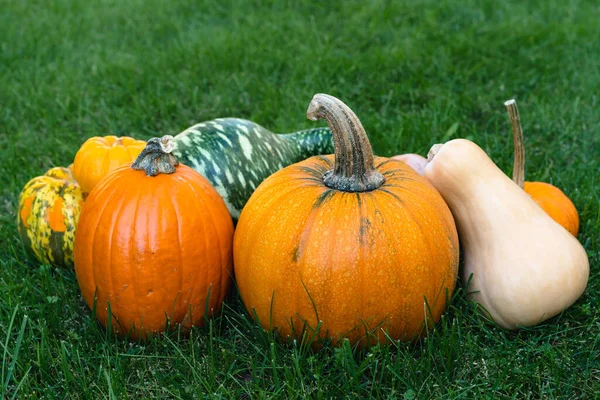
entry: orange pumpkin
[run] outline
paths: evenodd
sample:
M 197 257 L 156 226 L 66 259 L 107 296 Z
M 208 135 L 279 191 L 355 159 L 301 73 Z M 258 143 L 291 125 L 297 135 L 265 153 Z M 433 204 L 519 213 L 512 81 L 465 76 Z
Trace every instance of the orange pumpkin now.
M 525 159 L 523 141 L 523 133 L 516 101 L 513 99 L 505 102 L 511 122 L 513 137 L 514 150 L 513 181 L 519 185 L 549 216 L 575 236 L 577 236 L 579 229 L 579 216 L 576 208 L 572 201 L 566 196 L 562 190 L 550 184 L 542 182 L 524 182 L 525 170 Z
M 95 187 L 98 182 L 112 171 L 126 163 L 130 163 L 136 159 L 147 143 L 142 140 L 138 140 L 125 136 L 121 137 L 111 136 L 93 137 L 88 139 L 80 148 L 76 154 L 72 169 L 74 176 L 84 193 L 89 193 Z
M 325 118 L 333 131 L 335 155 L 313 157 L 285 168 L 272 175 L 257 188 L 241 213 L 234 239 L 234 265 L 237 285 L 245 306 L 252 315 L 256 315 L 264 329 L 276 328 L 284 338 L 298 338 L 305 333 L 307 339 L 317 342 L 327 336 L 336 344 L 343 337 L 366 346 L 386 339 L 386 331 L 390 338 L 407 340 L 425 332 L 425 328 L 438 320 L 455 286 L 459 257 L 458 237 L 453 217 L 441 196 L 426 179 L 402 162 L 374 156 L 360 121 L 346 105 L 332 96 L 317 94 L 312 100 L 307 115 L 310 119 Z
M 547 183 L 541 182 L 524 182 L 524 189 L 541 208 L 553 219 L 575 236 L 577 236 L 579 229 L 579 216 L 576 208 L 572 201 L 557 187 Z
M 159 139 L 151 139 L 134 164 L 118 168 L 101 181 L 89 195 L 81 213 L 75 240 L 75 270 L 82 294 L 90 309 L 96 304 L 96 316 L 103 325 L 107 326 L 109 305 L 113 316 L 112 324 L 120 334 L 129 334 L 133 338 L 143 338 L 149 333 L 163 331 L 167 325 L 181 324 L 185 327 L 201 324 L 205 317 L 218 311 L 231 284 L 233 223 L 223 200 L 206 179 L 189 167 L 179 164 L 171 153 L 174 147 L 171 135 Z

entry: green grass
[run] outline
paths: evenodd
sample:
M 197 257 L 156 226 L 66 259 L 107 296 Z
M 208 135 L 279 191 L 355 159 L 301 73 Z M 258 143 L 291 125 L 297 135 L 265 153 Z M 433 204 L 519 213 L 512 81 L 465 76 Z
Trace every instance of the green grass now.
M 524 1 L 490 2 L 470 0 L 340 2 L 281 1 L 213 2 L 120 0 L 0 1 L 0 337 L 2 360 L 2 398 L 35 398 L 265 398 L 269 397 L 360 398 L 592 398 L 600 394 L 600 279 L 599 266 L 600 186 L 600 7 L 596 1 Z M 311 97 L 321 91 L 343 99 L 360 117 L 379 156 L 410 152 L 426 153 L 432 144 L 463 136 L 479 143 L 505 172 L 511 174 L 512 152 L 510 129 L 503 101 L 517 98 L 526 137 L 527 179 L 555 183 L 571 196 L 581 215 L 581 240 L 590 258 L 591 274 L 587 291 L 571 309 L 533 329 L 512 333 L 484 324 L 460 287 L 437 329 L 421 342 L 358 350 L 345 346 L 313 352 L 299 345 L 282 345 L 252 323 L 235 292 L 227 301 L 222 315 L 183 339 L 176 334 L 156 338 L 143 345 L 111 338 L 92 318 L 79 293 L 74 273 L 29 261 L 17 235 L 15 223 L 19 192 L 27 181 L 51 167 L 70 164 L 79 145 L 90 136 L 114 133 L 142 138 L 177 133 L 195 122 L 226 116 L 244 117 L 280 133 L 316 126 L 304 116 Z

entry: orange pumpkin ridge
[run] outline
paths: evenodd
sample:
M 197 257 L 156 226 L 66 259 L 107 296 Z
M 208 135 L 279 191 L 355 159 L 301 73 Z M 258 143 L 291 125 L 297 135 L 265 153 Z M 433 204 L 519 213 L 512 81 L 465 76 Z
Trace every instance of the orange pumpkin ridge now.
M 129 334 L 131 338 L 145 338 L 148 334 L 165 331 L 167 318 L 170 326 L 180 325 L 186 327 L 203 324 L 205 318 L 218 312 L 231 284 L 233 224 L 223 200 L 205 178 L 190 168 L 179 164 L 167 149 L 172 138 L 151 139 L 134 164 L 117 168 L 94 188 L 85 203 L 76 237 L 75 266 L 78 282 L 86 302 L 91 309 L 96 298 L 96 316 L 103 325 L 107 327 L 109 303 L 114 319 L 113 324 L 120 335 Z
M 36 196 L 32 195 L 27 197 L 24 201 L 19 213 L 21 220 L 22 223 L 25 229 L 29 229 L 30 227 L 29 222 L 28 224 L 28 219 L 31 213 L 33 201 L 34 201 Z
M 362 345 L 370 345 L 390 338 L 408 340 L 418 336 L 439 319 L 454 288 L 457 276 L 459 251 L 457 231 L 451 213 L 440 195 L 426 179 L 402 162 L 373 156 L 368 140 L 360 122 L 349 108 L 332 96 L 316 95 L 307 113 L 310 118 L 325 117 L 334 134 L 335 155 L 313 157 L 285 168 L 272 175 L 257 188 L 241 213 L 234 237 L 234 262 L 237 286 L 246 308 L 266 330 L 276 328 L 282 337 L 300 339 L 303 331 L 316 344 L 327 336 L 337 343 L 343 338 Z
M 57 198 L 57 199 L 50 209 L 47 215 L 49 225 L 52 230 L 58 232 L 63 232 L 67 229 L 63 217 L 63 206 L 64 202 L 62 198 Z
M 579 230 L 579 216 L 576 208 L 572 201 L 566 196 L 562 190 L 550 184 L 541 182 L 525 182 L 525 155 L 523 143 L 523 133 L 518 108 L 515 100 L 512 99 L 505 102 L 510 119 L 513 135 L 514 154 L 513 175 L 513 181 L 528 193 L 537 204 L 554 220 L 576 237 Z

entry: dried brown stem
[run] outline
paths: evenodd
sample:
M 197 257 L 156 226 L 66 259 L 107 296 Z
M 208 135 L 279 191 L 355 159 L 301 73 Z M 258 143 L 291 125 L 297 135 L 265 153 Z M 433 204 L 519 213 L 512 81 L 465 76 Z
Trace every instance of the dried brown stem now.
M 510 119 L 512 128 L 513 136 L 514 153 L 513 174 L 512 179 L 519 187 L 524 188 L 525 162 L 525 158 L 523 142 L 523 133 L 518 108 L 515 100 L 512 99 L 505 102 Z
M 312 120 L 325 119 L 332 130 L 335 156 L 334 168 L 326 173 L 323 178 L 325 185 L 331 188 L 348 192 L 360 192 L 372 190 L 381 186 L 385 181 L 385 177 L 375 168 L 372 148 L 362 125 L 358 118 L 350 108 L 337 98 L 324 94 L 316 94 L 309 105 L 306 117 Z
M 148 141 L 146 146 L 135 161 L 130 167 L 136 170 L 141 170 L 145 172 L 147 176 L 155 176 L 161 174 L 170 174 L 175 172 L 176 168 L 175 168 L 179 163 L 173 154 L 171 154 L 175 146 L 173 136 L 169 135 L 166 135 L 161 138 L 153 138 Z

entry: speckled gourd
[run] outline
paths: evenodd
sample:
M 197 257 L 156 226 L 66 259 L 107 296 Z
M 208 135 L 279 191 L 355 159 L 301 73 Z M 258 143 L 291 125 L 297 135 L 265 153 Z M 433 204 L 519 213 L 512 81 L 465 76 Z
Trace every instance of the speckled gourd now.
M 317 128 L 286 134 L 276 134 L 251 121 L 234 118 L 222 118 L 196 124 L 174 137 L 175 147 L 174 154 L 180 162 L 191 167 L 209 180 L 223 198 L 234 221 L 238 219 L 242 209 L 258 185 L 269 176 L 280 169 L 314 155 L 333 153 L 333 145 L 330 128 Z
M 19 211 L 17 221 L 18 232 L 27 251 L 33 255 L 39 262 L 68 267 L 73 267 L 73 251 L 75 232 L 80 213 L 85 197 L 80 187 L 73 177 L 70 168 L 54 167 L 41 176 L 31 179 L 25 186 L 20 194 Z

